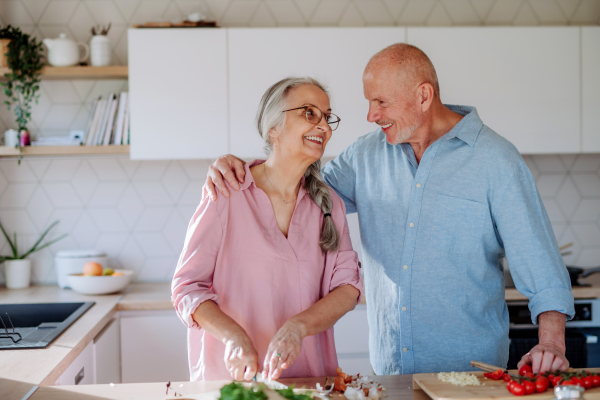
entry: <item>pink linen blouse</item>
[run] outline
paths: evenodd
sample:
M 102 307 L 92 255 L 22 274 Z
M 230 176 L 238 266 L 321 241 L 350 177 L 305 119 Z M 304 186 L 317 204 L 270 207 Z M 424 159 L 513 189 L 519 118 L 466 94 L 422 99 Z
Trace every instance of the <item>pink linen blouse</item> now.
M 323 254 L 318 243 L 324 216 L 321 210 L 301 186 L 299 191 L 287 238 L 280 232 L 271 203 L 265 192 L 256 187 L 249 168 L 265 161 L 255 160 L 245 166 L 246 176 L 239 192 L 231 189 L 229 199 L 219 194 L 215 202 L 207 198 L 198 207 L 189 224 L 185 241 L 172 282 L 172 300 L 179 317 L 188 328 L 188 357 L 191 381 L 232 379 L 224 363 L 225 345 L 206 332 L 192 319 L 192 314 L 203 301 L 212 300 L 247 332 L 257 352 L 260 371 L 271 339 L 289 318 L 307 309 L 337 287 L 348 284 L 357 288 L 362 296 L 362 284 L 359 271 L 357 254 L 353 251 L 346 219 L 344 203 L 334 191 L 330 190 L 333 206 L 331 216 L 340 234 L 340 246 L 338 251 Z M 301 353 L 281 377 L 334 376 L 338 365 L 332 328 L 322 333 L 304 338 Z

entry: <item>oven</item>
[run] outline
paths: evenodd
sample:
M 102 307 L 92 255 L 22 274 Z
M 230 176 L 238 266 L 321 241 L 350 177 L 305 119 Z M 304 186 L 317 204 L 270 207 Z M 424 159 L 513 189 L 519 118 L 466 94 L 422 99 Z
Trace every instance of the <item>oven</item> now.
M 570 321 L 566 322 L 566 356 L 572 368 L 589 368 L 600 367 L 600 344 L 597 340 L 600 336 L 600 299 L 576 299 L 575 304 L 575 317 Z M 512 301 L 507 303 L 509 314 L 510 328 L 509 333 L 510 343 L 508 369 L 515 369 L 522 356 L 538 344 L 538 327 L 532 324 L 527 301 Z

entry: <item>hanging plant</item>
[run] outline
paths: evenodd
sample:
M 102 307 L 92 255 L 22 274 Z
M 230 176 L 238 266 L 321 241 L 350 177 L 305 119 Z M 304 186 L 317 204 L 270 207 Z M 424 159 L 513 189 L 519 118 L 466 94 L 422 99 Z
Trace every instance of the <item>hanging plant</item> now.
M 31 107 L 33 100 L 37 103 L 39 96 L 40 73 L 44 64 L 42 54 L 42 43 L 38 42 L 36 38 L 22 32 L 19 28 L 8 25 L 4 28 L 0 28 L 0 39 L 9 39 L 8 52 L 5 54 L 10 71 L 4 74 L 5 82 L 0 83 L 4 87 L 3 91 L 7 98 L 4 102 L 8 107 L 8 110 L 13 110 L 15 115 L 15 120 L 17 124 L 19 132 L 22 130 L 27 130 L 27 126 L 31 119 Z

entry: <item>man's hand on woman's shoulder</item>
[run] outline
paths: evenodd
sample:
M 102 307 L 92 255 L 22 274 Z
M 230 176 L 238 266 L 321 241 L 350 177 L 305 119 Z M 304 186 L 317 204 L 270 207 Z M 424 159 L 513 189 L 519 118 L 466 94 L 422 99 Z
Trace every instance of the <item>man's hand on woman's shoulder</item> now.
M 228 154 L 220 157 L 212 164 L 210 165 L 206 180 L 202 192 L 202 201 L 206 198 L 207 194 L 215 202 L 217 194 L 216 189 L 225 197 L 229 197 L 229 192 L 223 178 L 227 181 L 232 188 L 236 191 L 240 189 L 239 183 L 243 183 L 245 176 L 245 162 L 237 157 Z

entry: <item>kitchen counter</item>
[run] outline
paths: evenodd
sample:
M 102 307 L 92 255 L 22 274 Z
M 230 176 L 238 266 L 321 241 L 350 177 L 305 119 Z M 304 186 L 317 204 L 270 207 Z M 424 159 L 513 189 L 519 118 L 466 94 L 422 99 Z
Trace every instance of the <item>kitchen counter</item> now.
M 26 289 L 16 290 L 0 289 L 0 303 L 30 303 L 94 301 L 96 304 L 84 314 L 46 349 L 16 350 L 0 350 L 0 398 L 5 399 L 16 398 L 20 399 L 34 386 L 51 386 L 72 362 L 114 316 L 117 311 L 152 310 L 169 310 L 173 308 L 170 298 L 170 282 L 159 283 L 139 283 L 131 285 L 124 294 L 97 296 L 85 296 L 69 290 L 63 290 L 55 286 L 34 286 Z M 573 292 L 575 298 L 600 298 L 600 275 L 594 275 L 581 281 L 592 283 L 591 287 L 574 287 Z M 506 301 L 527 300 L 516 289 L 506 289 Z M 81 389 L 80 395 L 93 386 L 78 386 L 71 389 L 75 393 Z M 97 385 L 98 390 L 115 390 L 107 385 Z M 44 393 L 49 390 L 48 395 L 59 387 L 44 388 Z M 133 384 L 119 386 L 130 388 L 137 390 Z M 156 388 L 155 384 L 147 384 L 149 388 Z M 153 398 L 149 393 L 143 392 L 150 396 L 144 398 Z M 186 382 L 184 388 L 191 383 Z M 190 386 L 194 391 L 196 386 Z M 67 395 L 63 393 L 58 397 Z M 17 391 L 11 396 L 12 391 Z M 94 394 L 100 394 L 94 390 Z
M 164 400 L 166 396 L 166 387 L 164 383 L 121 384 L 113 385 L 94 385 L 47 387 L 40 387 L 28 400 L 69 400 L 73 399 L 92 400 L 98 399 L 159 400 Z M 422 390 L 413 390 L 412 375 L 396 375 L 394 376 L 377 376 L 373 379 L 379 382 L 386 388 L 387 399 L 414 400 L 431 400 Z M 187 382 L 173 383 L 172 387 L 179 393 L 183 394 L 183 400 L 186 394 L 205 394 L 201 399 L 212 400 L 218 399 L 218 390 L 230 381 L 214 381 L 210 382 Z M 316 383 L 325 384 L 325 378 L 306 378 L 302 379 L 282 379 L 281 382 L 289 385 L 293 383 L 298 387 L 315 388 Z M 344 395 L 338 395 L 337 398 L 345 399 Z M 170 395 L 174 394 L 170 390 Z

